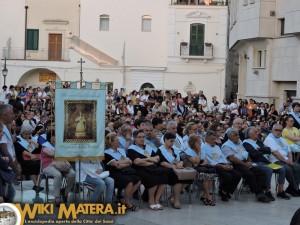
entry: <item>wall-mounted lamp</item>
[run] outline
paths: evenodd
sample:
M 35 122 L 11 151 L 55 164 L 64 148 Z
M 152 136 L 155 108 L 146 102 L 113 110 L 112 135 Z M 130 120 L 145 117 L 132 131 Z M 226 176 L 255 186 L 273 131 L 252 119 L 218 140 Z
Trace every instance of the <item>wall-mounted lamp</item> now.
M 258 70 L 254 70 L 253 72 L 255 75 L 259 75 L 259 71 Z

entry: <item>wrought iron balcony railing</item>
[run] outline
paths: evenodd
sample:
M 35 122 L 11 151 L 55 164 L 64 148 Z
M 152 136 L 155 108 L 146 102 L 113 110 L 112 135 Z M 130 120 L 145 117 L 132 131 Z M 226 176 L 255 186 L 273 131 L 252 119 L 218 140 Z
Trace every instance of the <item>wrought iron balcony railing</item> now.
M 69 50 L 50 50 L 46 49 L 32 50 L 26 50 L 26 54 L 24 54 L 24 48 L 3 48 L 2 51 L 2 58 L 6 57 L 7 59 L 12 60 L 26 60 L 47 61 L 69 61 Z
M 192 45 L 186 42 L 181 42 L 180 45 L 180 56 L 183 58 L 190 58 L 209 59 L 213 59 L 213 44 L 211 43 L 204 43 L 204 45 Z

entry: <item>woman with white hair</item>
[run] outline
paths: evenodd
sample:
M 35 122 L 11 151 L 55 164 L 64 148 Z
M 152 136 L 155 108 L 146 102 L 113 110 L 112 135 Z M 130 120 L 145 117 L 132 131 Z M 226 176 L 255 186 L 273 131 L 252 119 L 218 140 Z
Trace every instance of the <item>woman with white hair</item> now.
M 33 130 L 31 126 L 23 124 L 21 128 L 21 133 L 18 137 L 17 135 L 17 140 L 14 144 L 16 155 L 17 160 L 20 164 L 22 169 L 22 175 L 29 176 L 32 181 L 33 181 L 34 185 L 32 189 L 38 192 L 42 191 L 44 188 L 39 186 L 40 163 L 40 149 L 38 143 L 34 142 L 31 138 L 31 135 Z

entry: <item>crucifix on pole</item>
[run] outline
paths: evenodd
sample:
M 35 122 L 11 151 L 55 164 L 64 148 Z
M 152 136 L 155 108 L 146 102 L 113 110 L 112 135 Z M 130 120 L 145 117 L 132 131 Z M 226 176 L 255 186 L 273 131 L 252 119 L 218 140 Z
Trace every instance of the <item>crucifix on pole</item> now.
M 81 60 L 77 62 L 80 63 L 80 89 L 82 89 L 83 78 L 82 65 L 82 64 L 86 62 L 82 60 L 82 58 L 79 59 Z

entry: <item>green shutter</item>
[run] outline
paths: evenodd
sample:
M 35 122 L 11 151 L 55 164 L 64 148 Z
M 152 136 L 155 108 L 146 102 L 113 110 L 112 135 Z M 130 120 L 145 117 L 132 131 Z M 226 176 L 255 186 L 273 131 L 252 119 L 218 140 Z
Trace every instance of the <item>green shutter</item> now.
M 190 27 L 190 55 L 199 56 L 203 56 L 204 54 L 204 49 L 205 25 L 203 24 L 191 24 Z
M 26 49 L 29 50 L 38 50 L 39 34 L 39 30 L 37 29 L 28 29 L 27 32 L 27 44 Z

